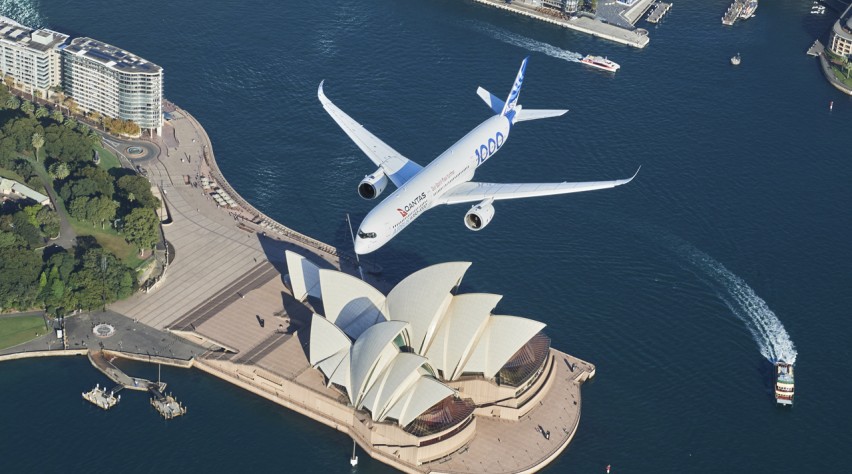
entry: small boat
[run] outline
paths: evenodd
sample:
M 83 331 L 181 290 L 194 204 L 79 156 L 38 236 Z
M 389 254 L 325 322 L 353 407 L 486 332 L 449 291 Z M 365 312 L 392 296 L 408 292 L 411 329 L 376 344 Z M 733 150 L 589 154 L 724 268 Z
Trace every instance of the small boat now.
M 748 19 L 754 16 L 754 14 L 758 6 L 758 0 L 749 0 L 743 7 L 739 17 L 742 19 Z
M 620 67 L 620 65 L 604 57 L 588 55 L 579 61 L 590 66 L 601 69 L 611 72 L 616 72 Z
M 739 53 L 738 52 L 735 56 L 731 57 L 730 61 L 732 65 L 739 65 L 741 62 L 741 57 Z
M 783 405 L 793 405 L 794 389 L 794 376 L 793 365 L 781 360 L 775 363 L 776 369 L 775 397 L 777 403 Z

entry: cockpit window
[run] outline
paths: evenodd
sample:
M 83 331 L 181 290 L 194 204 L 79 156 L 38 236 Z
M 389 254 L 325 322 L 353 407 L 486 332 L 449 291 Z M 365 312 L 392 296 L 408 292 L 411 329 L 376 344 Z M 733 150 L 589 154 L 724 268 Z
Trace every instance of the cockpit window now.
M 358 236 L 363 239 L 370 239 L 374 238 L 378 235 L 374 232 L 366 233 L 360 230 L 358 232 Z

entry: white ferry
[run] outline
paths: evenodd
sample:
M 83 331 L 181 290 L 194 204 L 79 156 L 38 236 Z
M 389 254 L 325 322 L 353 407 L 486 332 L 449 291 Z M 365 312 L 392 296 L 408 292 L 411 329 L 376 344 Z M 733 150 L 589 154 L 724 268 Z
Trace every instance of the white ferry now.
M 793 365 L 779 360 L 776 364 L 776 376 L 775 397 L 778 404 L 787 405 L 793 405 L 794 389 L 794 380 Z
M 611 72 L 616 72 L 620 67 L 620 65 L 604 57 L 588 55 L 579 61 L 590 66 L 601 69 Z

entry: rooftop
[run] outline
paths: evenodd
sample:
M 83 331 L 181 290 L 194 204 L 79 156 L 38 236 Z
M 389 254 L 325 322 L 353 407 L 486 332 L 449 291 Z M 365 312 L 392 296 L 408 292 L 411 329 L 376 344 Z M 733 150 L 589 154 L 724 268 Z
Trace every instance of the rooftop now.
M 0 41 L 10 42 L 34 50 L 42 52 L 57 48 L 67 40 L 70 36 L 47 29 L 43 29 L 33 30 L 9 20 L 0 17 Z
M 110 68 L 121 72 L 130 73 L 160 73 L 161 67 L 127 51 L 91 38 L 85 37 L 80 38 L 76 38 L 64 49 L 67 53 L 79 56 L 83 56 L 87 58 L 98 62 Z

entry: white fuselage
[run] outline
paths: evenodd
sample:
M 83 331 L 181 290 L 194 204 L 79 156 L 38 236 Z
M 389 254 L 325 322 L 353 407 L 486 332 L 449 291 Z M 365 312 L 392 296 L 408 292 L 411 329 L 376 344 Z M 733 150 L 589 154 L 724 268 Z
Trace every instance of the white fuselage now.
M 481 165 L 502 147 L 509 135 L 511 124 L 508 118 L 502 115 L 495 115 L 478 126 L 450 147 L 416 175 L 377 205 L 362 221 L 355 240 L 355 251 L 359 254 L 369 253 L 381 247 L 414 221 L 419 216 L 432 207 L 440 202 L 440 197 L 447 191 L 457 185 L 471 180 L 477 167 Z

